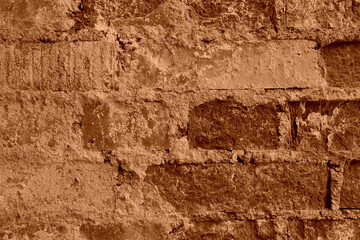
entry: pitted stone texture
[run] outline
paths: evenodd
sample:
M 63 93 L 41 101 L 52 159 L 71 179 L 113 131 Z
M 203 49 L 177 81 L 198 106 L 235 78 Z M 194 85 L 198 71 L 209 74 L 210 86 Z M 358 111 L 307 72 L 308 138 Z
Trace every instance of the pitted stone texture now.
M 321 101 L 319 102 L 294 102 L 290 104 L 293 126 L 292 132 L 293 140 L 293 147 L 299 150 L 333 150 L 337 151 L 352 150 L 359 150 L 360 146 L 360 133 L 357 127 L 359 125 L 360 107 L 360 102 L 342 101 Z
M 273 104 L 264 105 L 246 106 L 232 100 L 214 100 L 194 107 L 189 114 L 189 122 L 188 137 L 190 142 L 190 146 L 194 148 L 215 149 L 276 149 L 278 145 L 278 127 L 277 106 Z
M 326 79 L 329 85 L 329 86 L 343 88 L 360 87 L 360 42 L 355 43 L 337 43 L 326 46 L 322 48 L 321 53 L 325 61 L 326 69 Z
M 203 166 L 199 165 L 174 165 L 152 166 L 148 168 L 147 172 L 146 181 L 157 186 L 162 197 L 175 206 L 178 211 L 195 214 L 196 213 L 207 211 L 225 211 L 230 212 L 256 210 L 303 210 L 326 209 L 326 198 L 328 175 L 326 166 L 313 164 L 296 164 L 284 163 L 282 164 L 251 165 L 237 164 L 223 164 L 207 165 Z
M 346 166 L 343 175 L 344 173 L 344 178 L 342 187 L 341 191 L 340 202 L 340 208 L 352 208 L 359 209 L 360 207 L 360 196 L 359 192 L 360 188 L 360 162 L 358 161 L 353 161 L 348 165 Z

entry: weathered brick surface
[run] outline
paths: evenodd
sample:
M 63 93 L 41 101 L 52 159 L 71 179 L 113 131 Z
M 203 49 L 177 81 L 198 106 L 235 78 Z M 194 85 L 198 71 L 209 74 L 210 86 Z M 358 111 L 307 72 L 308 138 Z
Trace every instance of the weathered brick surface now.
M 196 14 L 202 18 L 207 19 L 215 19 L 219 22 L 223 21 L 224 22 L 239 22 L 245 25 L 252 29 L 263 28 L 274 28 L 275 6 L 275 1 L 271 0 L 261 0 L 251 1 L 247 0 L 240 2 L 236 2 L 227 0 L 223 0 L 215 2 L 208 1 L 204 0 L 192 0 L 187 3 L 193 8 L 193 9 Z
M 80 139 L 77 130 L 77 124 L 80 119 L 80 113 L 81 107 L 77 98 L 74 96 L 60 94 L 56 95 L 20 93 L 10 93 L 8 94 L 3 94 L 0 99 L 1 106 L 0 111 L 0 141 L 1 143 L 0 148 L 20 148 L 25 149 L 28 147 L 35 147 L 48 148 L 48 151 L 52 151 L 56 152 L 59 148 L 61 149 L 67 144 L 72 144 Z
M 190 145 L 194 148 L 217 149 L 276 149 L 278 145 L 278 129 L 279 123 L 277 115 L 277 106 L 273 104 L 264 105 L 246 106 L 232 100 L 223 101 L 219 100 L 215 100 L 201 104 L 193 108 L 189 115 L 189 125 L 188 134 Z
M 343 1 L 329 0 L 325 1 L 317 0 L 313 1 L 299 0 L 277 0 L 276 9 L 277 26 L 279 31 L 279 35 L 292 36 L 290 37 L 305 36 L 309 39 L 314 39 L 326 43 L 340 41 L 350 41 L 354 39 L 358 39 L 357 32 L 360 27 L 359 22 L 360 17 L 359 12 L 359 4 L 357 0 L 349 0 Z
M 303 40 L 293 41 L 277 41 L 269 42 L 265 41 L 245 42 L 238 44 L 219 44 L 209 49 L 190 47 L 185 47 L 170 45 L 169 49 L 165 49 L 160 45 L 145 38 L 137 43 L 135 39 L 125 44 L 124 49 L 135 49 L 123 51 L 121 63 L 126 71 L 120 70 L 122 78 L 135 78 L 133 84 L 138 87 L 146 87 L 166 89 L 209 89 L 282 88 L 304 88 L 317 87 L 326 85 L 319 62 L 319 54 L 315 42 Z M 128 58 L 134 58 L 135 61 L 128 63 Z M 151 49 L 146 48 L 149 44 L 153 45 Z
M 330 240 L 331 239 L 337 240 L 344 239 L 349 239 L 353 240 L 358 239 L 360 233 L 359 230 L 359 221 L 357 220 L 295 220 L 295 219 L 288 222 L 288 227 L 286 230 L 286 234 L 289 239 L 303 240 L 318 239 Z
M 114 204 L 113 187 L 115 180 L 112 176 L 117 170 L 106 164 L 90 164 L 88 163 L 74 162 L 72 163 L 55 163 L 51 165 L 32 164 L 24 163 L 3 163 L 0 172 L 0 189 L 2 202 L 1 207 L 2 214 L 0 226 L 1 231 L 15 223 L 27 223 L 32 220 L 40 222 L 45 222 L 50 219 L 56 223 L 64 220 L 69 220 L 77 215 L 87 218 L 91 213 L 98 217 L 109 218 L 113 209 Z
M 296 149 L 305 150 L 333 150 L 337 151 L 350 150 L 358 150 L 360 143 L 359 133 L 357 127 L 359 123 L 358 119 L 360 102 L 354 101 L 320 101 L 318 102 L 297 102 L 291 103 L 292 113 L 293 129 L 292 133 L 293 139 L 293 145 Z
M 360 176 L 359 170 L 360 166 L 360 162 L 358 161 L 353 161 L 345 168 L 342 190 L 341 188 L 340 204 L 340 208 L 356 208 L 356 209 L 360 208 L 359 190 L 360 186 L 359 176 Z
M 51 94 L 5 93 L 0 100 L 1 105 L 0 112 L 0 149 L 8 151 L 25 151 L 35 147 L 47 152 L 58 156 L 64 154 L 62 150 L 68 147 L 77 149 L 104 150 L 113 150 L 119 148 L 139 146 L 151 150 L 168 150 L 170 145 L 169 128 L 170 123 L 169 119 L 170 112 L 164 104 L 155 102 L 139 103 L 131 103 L 124 101 L 115 101 L 113 97 L 103 99 L 86 94 L 84 95 L 59 93 Z
M 186 239 L 224 239 L 242 239 L 240 240 L 251 239 L 257 240 L 264 239 L 275 239 L 275 233 L 274 226 L 271 222 L 263 221 L 255 222 L 257 221 L 225 221 L 220 223 L 214 222 L 201 222 L 193 224 L 193 227 L 189 229 L 185 232 Z
M 7 46 L 0 46 L 0 52 L 2 59 L 0 63 L 1 74 L 2 73 L 0 86 L 5 89 L 24 90 L 61 91 L 75 91 L 102 90 L 119 89 L 119 84 L 116 74 L 117 69 L 116 58 L 115 44 L 107 42 L 83 42 L 79 43 L 62 43 L 34 44 L 26 43 Z
M 124 19 L 140 17 L 144 17 L 149 14 L 161 4 L 164 0 L 152 0 L 148 1 L 142 0 L 135 3 L 122 0 L 121 1 L 109 0 L 91 0 L 86 3 L 85 7 L 91 8 L 95 10 L 105 19 L 115 19 L 119 18 Z
M 102 149 L 114 149 L 114 142 L 110 135 L 110 124 L 109 107 L 105 104 L 98 103 L 94 102 L 91 102 L 83 105 L 83 110 L 84 114 L 81 123 L 83 130 L 83 135 L 84 147 L 90 149 L 92 148 L 101 150 Z
M 129 224 L 123 224 L 121 223 L 97 225 L 91 224 L 85 224 L 81 225 L 80 230 L 81 235 L 85 237 L 85 239 L 92 240 L 115 239 L 113 240 L 134 239 L 142 239 L 140 238 L 155 239 L 153 240 L 160 239 L 158 240 L 164 239 L 166 235 L 165 230 L 161 224 L 142 222 L 137 222 Z
M 229 165 L 210 165 L 206 166 L 194 165 L 172 166 L 174 165 L 154 166 L 148 168 L 146 180 L 151 183 L 157 186 L 162 197 L 171 203 L 180 211 L 192 213 L 207 211 L 242 211 L 251 209 L 254 210 L 299 210 L 322 209 L 326 208 L 326 199 L 327 171 L 325 166 L 309 164 L 271 164 L 259 166 L 255 165 L 245 165 L 241 164 Z
M 360 89 L 359 56 L 360 0 L 285 0 L 148 0 L 131 1 L 119 0 L 1 0 L 0 10 L 0 239 L 132 239 L 332 239 L 360 239 L 358 162 L 360 155 L 359 109 Z
M 326 46 L 322 49 L 322 55 L 325 61 L 326 69 L 326 79 L 330 86 L 342 88 L 356 87 L 360 87 L 360 42 L 358 43 L 337 43 Z
M 137 104 L 125 102 L 118 102 L 111 106 L 105 101 L 95 101 L 91 100 L 85 102 L 83 106 L 83 113 L 81 122 L 82 126 L 83 139 L 85 148 L 98 150 L 113 149 L 119 147 L 127 147 L 142 146 L 150 150 L 164 150 L 168 149 L 170 144 L 169 133 L 169 111 L 164 104 L 153 102 Z
M 68 30 L 73 26 L 74 20 L 70 17 L 70 13 L 79 10 L 77 7 L 80 3 L 80 1 L 74 0 L 58 0 L 54 1 L 42 0 L 31 0 L 27 1 L 2 1 L 0 8 L 0 35 L 4 38 L 13 38 L 35 40 L 50 36 L 51 37 L 56 36 L 57 33 Z
M 285 11 L 286 17 L 286 22 L 288 27 L 303 28 L 309 27 L 310 28 L 339 28 L 347 26 L 345 25 L 355 24 L 359 17 L 357 12 L 358 8 L 357 1 L 348 1 L 338 2 L 334 0 L 325 1 L 318 1 L 310 2 L 302 0 L 292 0 L 290 1 L 284 1 L 286 7 Z
M 304 88 L 325 85 L 318 63 L 318 55 L 315 43 L 310 41 L 275 41 L 273 42 L 243 43 L 237 48 L 226 49 L 218 51 L 205 58 L 199 58 L 196 65 L 200 66 L 198 71 L 200 76 L 200 84 L 201 88 L 220 89 L 255 88 Z

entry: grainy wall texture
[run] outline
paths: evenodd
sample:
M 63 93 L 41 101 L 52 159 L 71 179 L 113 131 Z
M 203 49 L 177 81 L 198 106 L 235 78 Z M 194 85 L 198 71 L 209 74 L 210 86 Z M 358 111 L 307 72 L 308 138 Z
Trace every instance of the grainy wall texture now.
M 72 240 L 209 239 L 283 240 L 287 239 L 360 240 L 360 0 L 58 0 L 0 0 L 0 239 Z

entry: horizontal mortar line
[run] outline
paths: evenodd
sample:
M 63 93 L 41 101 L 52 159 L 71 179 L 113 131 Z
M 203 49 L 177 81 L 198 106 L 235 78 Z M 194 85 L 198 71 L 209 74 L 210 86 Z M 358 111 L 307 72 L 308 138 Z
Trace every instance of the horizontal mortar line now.
M 110 39 L 106 37 L 98 39 L 94 40 L 88 39 L 87 40 L 81 39 L 75 39 L 71 41 L 62 40 L 48 41 L 39 39 L 37 40 L 5 40 L 7 41 L 2 40 L 0 41 L 0 45 L 6 46 L 10 46 L 20 44 L 49 44 L 64 43 L 68 43 L 87 42 L 100 42 L 98 43 L 104 42 L 115 43 L 116 46 L 117 42 L 116 40 L 111 40 L 110 42 Z M 2 30 L 1 28 L 0 31 Z
M 287 91 L 291 92 L 295 91 L 304 92 L 304 96 L 310 96 L 309 100 L 300 100 L 296 99 L 292 96 L 288 96 L 288 101 L 295 102 L 323 101 L 360 101 L 360 88 L 351 88 L 350 92 L 334 92 L 334 90 L 344 90 L 337 88 L 328 88 L 323 92 L 319 93 L 319 88 L 289 89 L 280 89 L 273 89 L 281 92 Z M 242 92 L 248 92 L 254 94 L 270 94 L 269 96 L 272 96 L 269 92 L 262 88 L 256 89 L 255 88 L 251 89 L 244 88 L 234 89 L 223 89 L 219 90 L 215 89 L 199 90 L 195 90 L 179 91 L 175 89 L 173 90 L 167 90 L 155 88 L 137 88 L 133 89 L 127 89 L 137 92 L 137 91 L 146 90 L 157 92 L 166 93 L 185 94 L 213 92 L 227 92 L 231 93 Z M 0 93 L 5 92 L 45 92 L 43 91 L 52 92 L 89 92 L 94 91 L 103 93 L 104 92 L 121 92 L 116 90 L 75 90 L 53 90 L 25 89 L 19 89 L 13 88 L 5 85 L 2 87 L 6 87 L 10 89 L 9 91 L 0 91 Z M 339 98 L 339 96 L 334 94 L 346 94 L 346 97 Z M 359 94 L 358 95 L 348 98 L 351 93 Z M 329 95 L 328 93 L 335 95 L 333 96 Z M 326 94 L 326 98 L 317 98 L 320 97 L 325 97 Z M 286 98 L 286 92 L 285 93 L 284 93 Z M 131 85 L 128 86 L 131 87 Z
M 275 210 L 263 211 L 259 210 L 241 211 L 231 211 L 227 212 L 223 211 L 216 212 L 212 212 L 205 214 L 192 215 L 191 219 L 199 222 L 202 221 L 210 221 L 207 219 L 221 218 L 224 220 L 248 220 L 271 219 L 275 219 L 278 217 L 289 219 L 315 220 L 325 220 L 332 219 L 341 220 L 343 219 L 356 220 L 360 219 L 360 209 L 342 210 L 335 210 L 326 209 L 322 210 Z

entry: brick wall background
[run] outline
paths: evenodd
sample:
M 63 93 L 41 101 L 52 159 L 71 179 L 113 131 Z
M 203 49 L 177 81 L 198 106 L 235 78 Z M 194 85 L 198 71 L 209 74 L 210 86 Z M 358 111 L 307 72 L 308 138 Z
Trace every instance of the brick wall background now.
M 360 0 L 140 0 L 0 0 L 0 239 L 81 239 L 86 240 L 115 239 L 309 239 L 360 239 Z

